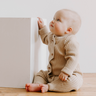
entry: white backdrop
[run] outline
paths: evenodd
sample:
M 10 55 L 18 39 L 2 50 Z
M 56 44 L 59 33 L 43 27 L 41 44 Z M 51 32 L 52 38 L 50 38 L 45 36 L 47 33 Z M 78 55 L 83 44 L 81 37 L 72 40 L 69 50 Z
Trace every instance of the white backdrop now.
M 96 0 L 0 0 L 0 17 L 38 17 L 38 16 L 42 18 L 46 18 L 48 22 L 49 23 L 52 19 L 54 15 L 55 12 L 60 9 L 67 8 L 65 9 L 70 9 L 76 11 L 80 15 L 82 20 L 82 24 L 81 28 L 78 33 L 77 36 L 78 41 L 80 44 L 80 57 L 79 61 L 81 68 L 82 72 L 93 73 L 91 72 L 96 72 L 96 45 L 95 41 L 96 41 L 95 35 L 96 37 L 96 23 L 95 25 L 96 19 L 96 8 L 95 3 L 96 5 Z

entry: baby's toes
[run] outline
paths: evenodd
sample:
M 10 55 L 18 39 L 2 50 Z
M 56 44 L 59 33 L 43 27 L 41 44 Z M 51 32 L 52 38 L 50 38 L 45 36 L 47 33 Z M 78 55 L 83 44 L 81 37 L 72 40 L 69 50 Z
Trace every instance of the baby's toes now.
M 27 92 L 31 91 L 30 90 L 30 87 L 27 87 Z
M 31 84 L 26 84 L 25 87 L 25 88 L 28 93 L 30 85 Z
M 45 88 L 43 86 L 41 89 L 42 94 L 43 93 L 45 92 Z

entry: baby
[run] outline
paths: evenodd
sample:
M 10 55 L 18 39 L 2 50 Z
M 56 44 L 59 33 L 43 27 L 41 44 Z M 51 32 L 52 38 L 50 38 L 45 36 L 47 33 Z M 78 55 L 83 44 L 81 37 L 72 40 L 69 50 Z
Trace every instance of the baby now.
M 40 91 L 43 93 L 48 91 L 63 92 L 69 92 L 73 90 L 78 90 L 82 85 L 83 81 L 82 74 L 80 70 L 80 68 L 78 62 L 78 43 L 76 40 L 75 34 L 78 32 L 81 25 L 81 21 L 80 16 L 75 12 L 67 9 L 63 9 L 58 11 L 57 11 L 54 16 L 53 20 L 50 22 L 49 27 L 51 32 L 48 32 L 48 31 L 42 19 L 38 17 L 39 21 L 38 19 L 39 33 L 40 35 L 43 43 L 48 45 L 49 53 L 49 63 L 47 67 L 48 70 L 46 71 L 41 70 L 41 71 L 37 73 L 34 79 L 34 83 L 31 84 L 29 83 L 25 85 L 26 91 L 28 91 L 35 92 Z

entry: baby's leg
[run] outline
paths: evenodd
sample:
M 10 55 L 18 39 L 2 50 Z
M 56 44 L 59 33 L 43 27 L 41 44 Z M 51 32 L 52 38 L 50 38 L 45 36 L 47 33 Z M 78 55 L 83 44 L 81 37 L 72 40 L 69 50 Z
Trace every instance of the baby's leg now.
M 79 74 L 74 74 L 76 75 L 71 75 L 73 76 L 69 77 L 67 81 L 63 81 L 58 78 L 60 77 L 55 77 L 54 81 L 53 81 L 50 83 L 48 83 L 49 89 L 49 91 L 64 92 L 69 92 L 73 90 L 78 90 L 81 86 L 83 82 L 82 76 Z
M 47 71 L 44 71 L 40 70 L 42 71 L 38 72 L 34 79 L 34 81 L 31 85 L 31 83 L 29 83 L 25 85 L 26 91 L 28 91 L 35 92 L 33 91 L 38 92 L 36 91 L 47 92 L 48 91 L 47 78 Z

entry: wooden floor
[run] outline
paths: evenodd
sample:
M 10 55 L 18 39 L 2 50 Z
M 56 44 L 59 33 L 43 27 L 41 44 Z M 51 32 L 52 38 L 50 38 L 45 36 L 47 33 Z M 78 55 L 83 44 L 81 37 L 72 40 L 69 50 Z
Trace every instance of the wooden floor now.
M 86 73 L 88 74 L 83 74 L 84 80 L 83 86 L 77 91 L 73 92 L 63 93 L 47 92 L 47 93 L 33 92 L 26 92 L 26 90 L 24 89 L 8 88 L 0 88 L 0 96 L 96 96 L 96 73 Z

